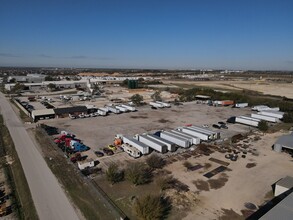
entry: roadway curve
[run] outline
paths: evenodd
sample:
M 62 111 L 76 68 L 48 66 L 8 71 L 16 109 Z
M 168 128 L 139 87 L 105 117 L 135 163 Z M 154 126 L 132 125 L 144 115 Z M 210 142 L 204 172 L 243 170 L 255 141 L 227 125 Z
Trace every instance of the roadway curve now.
M 3 93 L 0 93 L 0 109 L 7 127 L 13 140 L 17 153 L 22 165 L 33 199 L 38 215 L 41 220 L 50 220 L 54 219 L 63 220 L 75 220 L 79 219 L 74 208 L 66 196 L 62 188 L 59 184 L 56 178 L 48 167 L 44 159 L 33 142 L 25 129 L 23 124 L 13 110 L 8 100 L 4 97 Z

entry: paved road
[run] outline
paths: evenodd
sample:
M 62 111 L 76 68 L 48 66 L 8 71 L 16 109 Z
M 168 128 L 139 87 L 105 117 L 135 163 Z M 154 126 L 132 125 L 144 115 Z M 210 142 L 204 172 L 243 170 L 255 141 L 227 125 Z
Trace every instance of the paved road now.
M 13 141 L 24 171 L 32 196 L 38 215 L 41 220 L 72 220 L 79 219 L 73 207 L 70 203 L 63 190 L 59 184 L 56 178 L 48 167 L 44 159 L 35 146 L 23 125 L 2 93 L 0 93 L 0 106 L 3 117 L 12 137 Z

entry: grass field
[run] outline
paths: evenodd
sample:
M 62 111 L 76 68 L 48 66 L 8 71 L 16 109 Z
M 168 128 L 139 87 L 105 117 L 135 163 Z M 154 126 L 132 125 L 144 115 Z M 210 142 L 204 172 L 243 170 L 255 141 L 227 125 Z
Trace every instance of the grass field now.
M 28 219 L 33 220 L 38 219 L 37 213 L 33 202 L 28 184 L 19 159 L 12 140 L 8 130 L 4 124 L 2 116 L 0 116 L 0 134 L 2 146 L 4 149 L 6 155 L 11 161 L 10 165 L 7 165 L 6 160 L 3 156 L 1 159 L 1 163 L 6 167 L 6 173 L 12 187 L 14 200 L 17 213 L 20 219 Z

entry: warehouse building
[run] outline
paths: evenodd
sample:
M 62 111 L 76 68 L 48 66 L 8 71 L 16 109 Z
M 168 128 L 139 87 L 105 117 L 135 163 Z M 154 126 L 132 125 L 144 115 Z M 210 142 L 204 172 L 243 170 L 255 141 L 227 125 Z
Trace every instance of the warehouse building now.
M 87 114 L 87 110 L 86 106 L 76 106 L 72 107 L 58 108 L 54 109 L 55 115 L 56 113 L 56 118 L 60 118 L 69 117 L 69 114 L 73 115 L 86 114 Z
M 279 152 L 280 152 L 285 149 L 293 150 L 293 133 L 290 133 L 292 134 L 282 136 L 276 141 L 273 147 L 274 151 Z
M 55 113 L 53 109 L 43 109 L 39 110 L 34 110 L 31 112 L 31 116 L 34 122 L 36 122 L 40 120 L 55 118 Z
M 283 193 L 291 189 L 292 187 L 293 189 L 293 177 L 289 176 L 286 176 L 286 177 L 278 181 L 275 186 L 275 190 L 274 195 L 277 196 L 278 196 Z

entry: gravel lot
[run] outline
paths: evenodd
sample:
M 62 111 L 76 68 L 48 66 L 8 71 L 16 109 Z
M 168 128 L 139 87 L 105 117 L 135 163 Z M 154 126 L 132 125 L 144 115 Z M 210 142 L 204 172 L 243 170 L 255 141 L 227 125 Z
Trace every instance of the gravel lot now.
M 206 124 L 211 125 L 220 121 L 226 121 L 227 117 L 246 114 L 250 113 L 250 109 L 239 109 L 228 107 L 213 107 L 201 104 L 196 104 L 194 101 L 180 106 L 173 106 L 168 109 L 161 109 L 153 110 L 148 106 L 140 107 L 137 112 L 131 112 L 117 115 L 111 114 L 105 117 L 88 118 L 82 119 L 70 120 L 69 118 L 48 120 L 43 122 L 49 125 L 57 127 L 76 134 L 78 138 L 82 139 L 85 144 L 95 150 L 102 148 L 112 143 L 116 134 L 122 134 L 132 136 L 139 133 L 150 132 L 162 129 L 172 129 L 187 124 L 201 125 Z M 221 129 L 222 137 L 232 136 L 233 134 L 247 131 L 249 127 L 235 124 L 233 125 L 229 125 L 229 130 Z

